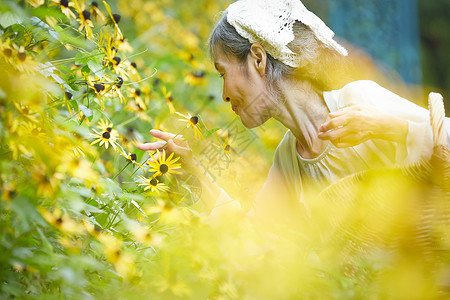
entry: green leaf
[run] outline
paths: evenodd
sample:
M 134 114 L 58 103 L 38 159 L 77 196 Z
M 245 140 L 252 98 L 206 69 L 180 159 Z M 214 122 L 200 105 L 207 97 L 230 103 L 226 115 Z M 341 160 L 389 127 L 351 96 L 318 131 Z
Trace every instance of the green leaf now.
M 15 14 L 11 12 L 5 12 L 0 15 L 0 25 L 5 28 L 15 24 L 22 24 L 22 22 L 20 18 Z
M 87 63 L 87 64 L 90 69 L 95 75 L 101 79 L 103 79 L 103 76 L 105 72 L 105 70 L 101 64 L 94 62 L 96 61 L 89 60 Z
M 85 116 L 85 117 L 89 118 L 89 117 L 93 116 L 93 114 L 92 110 L 83 105 L 80 104 L 79 107 Z
M 215 132 L 221 128 L 212 128 L 214 129 L 205 130 L 203 134 L 204 134 L 205 137 L 207 137 L 214 133 Z
M 99 50 L 94 50 L 96 51 L 88 52 L 80 52 L 76 54 L 75 59 L 75 64 L 79 65 L 84 64 L 88 64 L 89 61 L 92 61 L 99 64 L 101 63 L 104 57 L 104 55 L 103 51 Z

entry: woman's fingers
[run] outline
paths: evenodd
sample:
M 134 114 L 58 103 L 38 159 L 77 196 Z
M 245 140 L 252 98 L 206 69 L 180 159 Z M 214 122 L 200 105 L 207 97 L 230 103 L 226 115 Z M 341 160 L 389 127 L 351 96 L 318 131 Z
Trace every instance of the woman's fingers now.
M 163 147 L 167 145 L 167 142 L 163 141 L 157 141 L 155 142 L 142 144 L 138 145 L 138 147 L 140 150 L 147 151 L 156 150 Z
M 152 129 L 151 131 L 150 129 L 150 134 L 151 134 L 155 137 L 161 139 L 165 141 L 168 141 L 169 139 L 173 139 L 176 135 L 172 133 L 164 132 L 160 130 Z
M 352 111 L 360 111 L 364 108 L 362 106 L 358 105 L 352 105 L 340 109 L 334 112 L 330 112 L 329 115 L 332 119 L 333 118 L 344 115 Z
M 323 124 L 319 127 L 319 134 L 322 134 L 330 130 L 332 130 L 339 127 L 344 126 L 349 122 L 348 118 L 344 116 L 340 116 L 340 117 L 333 118 L 329 120 Z

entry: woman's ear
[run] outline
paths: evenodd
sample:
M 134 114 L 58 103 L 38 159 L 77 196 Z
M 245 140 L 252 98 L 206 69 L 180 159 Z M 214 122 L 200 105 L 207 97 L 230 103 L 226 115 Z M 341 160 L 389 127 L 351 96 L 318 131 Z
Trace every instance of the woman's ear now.
M 251 46 L 249 55 L 249 59 L 250 65 L 253 65 L 256 69 L 260 75 L 260 76 L 264 78 L 267 61 L 267 54 L 263 46 L 258 43 L 253 43 Z

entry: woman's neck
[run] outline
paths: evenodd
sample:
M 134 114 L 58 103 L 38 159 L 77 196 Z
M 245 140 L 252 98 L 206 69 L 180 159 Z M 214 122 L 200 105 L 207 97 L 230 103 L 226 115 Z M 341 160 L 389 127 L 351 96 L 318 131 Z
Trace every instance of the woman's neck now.
M 290 130 L 296 138 L 297 142 L 297 152 L 304 158 L 310 159 L 319 156 L 326 148 L 329 142 L 319 139 L 318 134 L 320 125 L 324 123 L 328 118 L 329 110 L 323 98 L 319 93 L 315 91 L 310 83 L 306 81 L 292 80 L 286 80 L 279 84 L 279 88 L 282 99 L 285 99 L 284 103 L 278 106 L 280 112 L 274 117 Z

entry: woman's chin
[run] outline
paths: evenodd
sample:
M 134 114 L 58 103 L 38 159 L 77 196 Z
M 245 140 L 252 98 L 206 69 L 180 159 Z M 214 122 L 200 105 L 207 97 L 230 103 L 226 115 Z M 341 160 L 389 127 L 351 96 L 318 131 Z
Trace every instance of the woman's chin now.
M 259 126 L 265 123 L 268 119 L 264 118 L 264 119 L 259 117 L 257 118 L 253 118 L 249 117 L 245 114 L 239 115 L 240 118 L 242 123 L 246 128 L 251 129 Z

